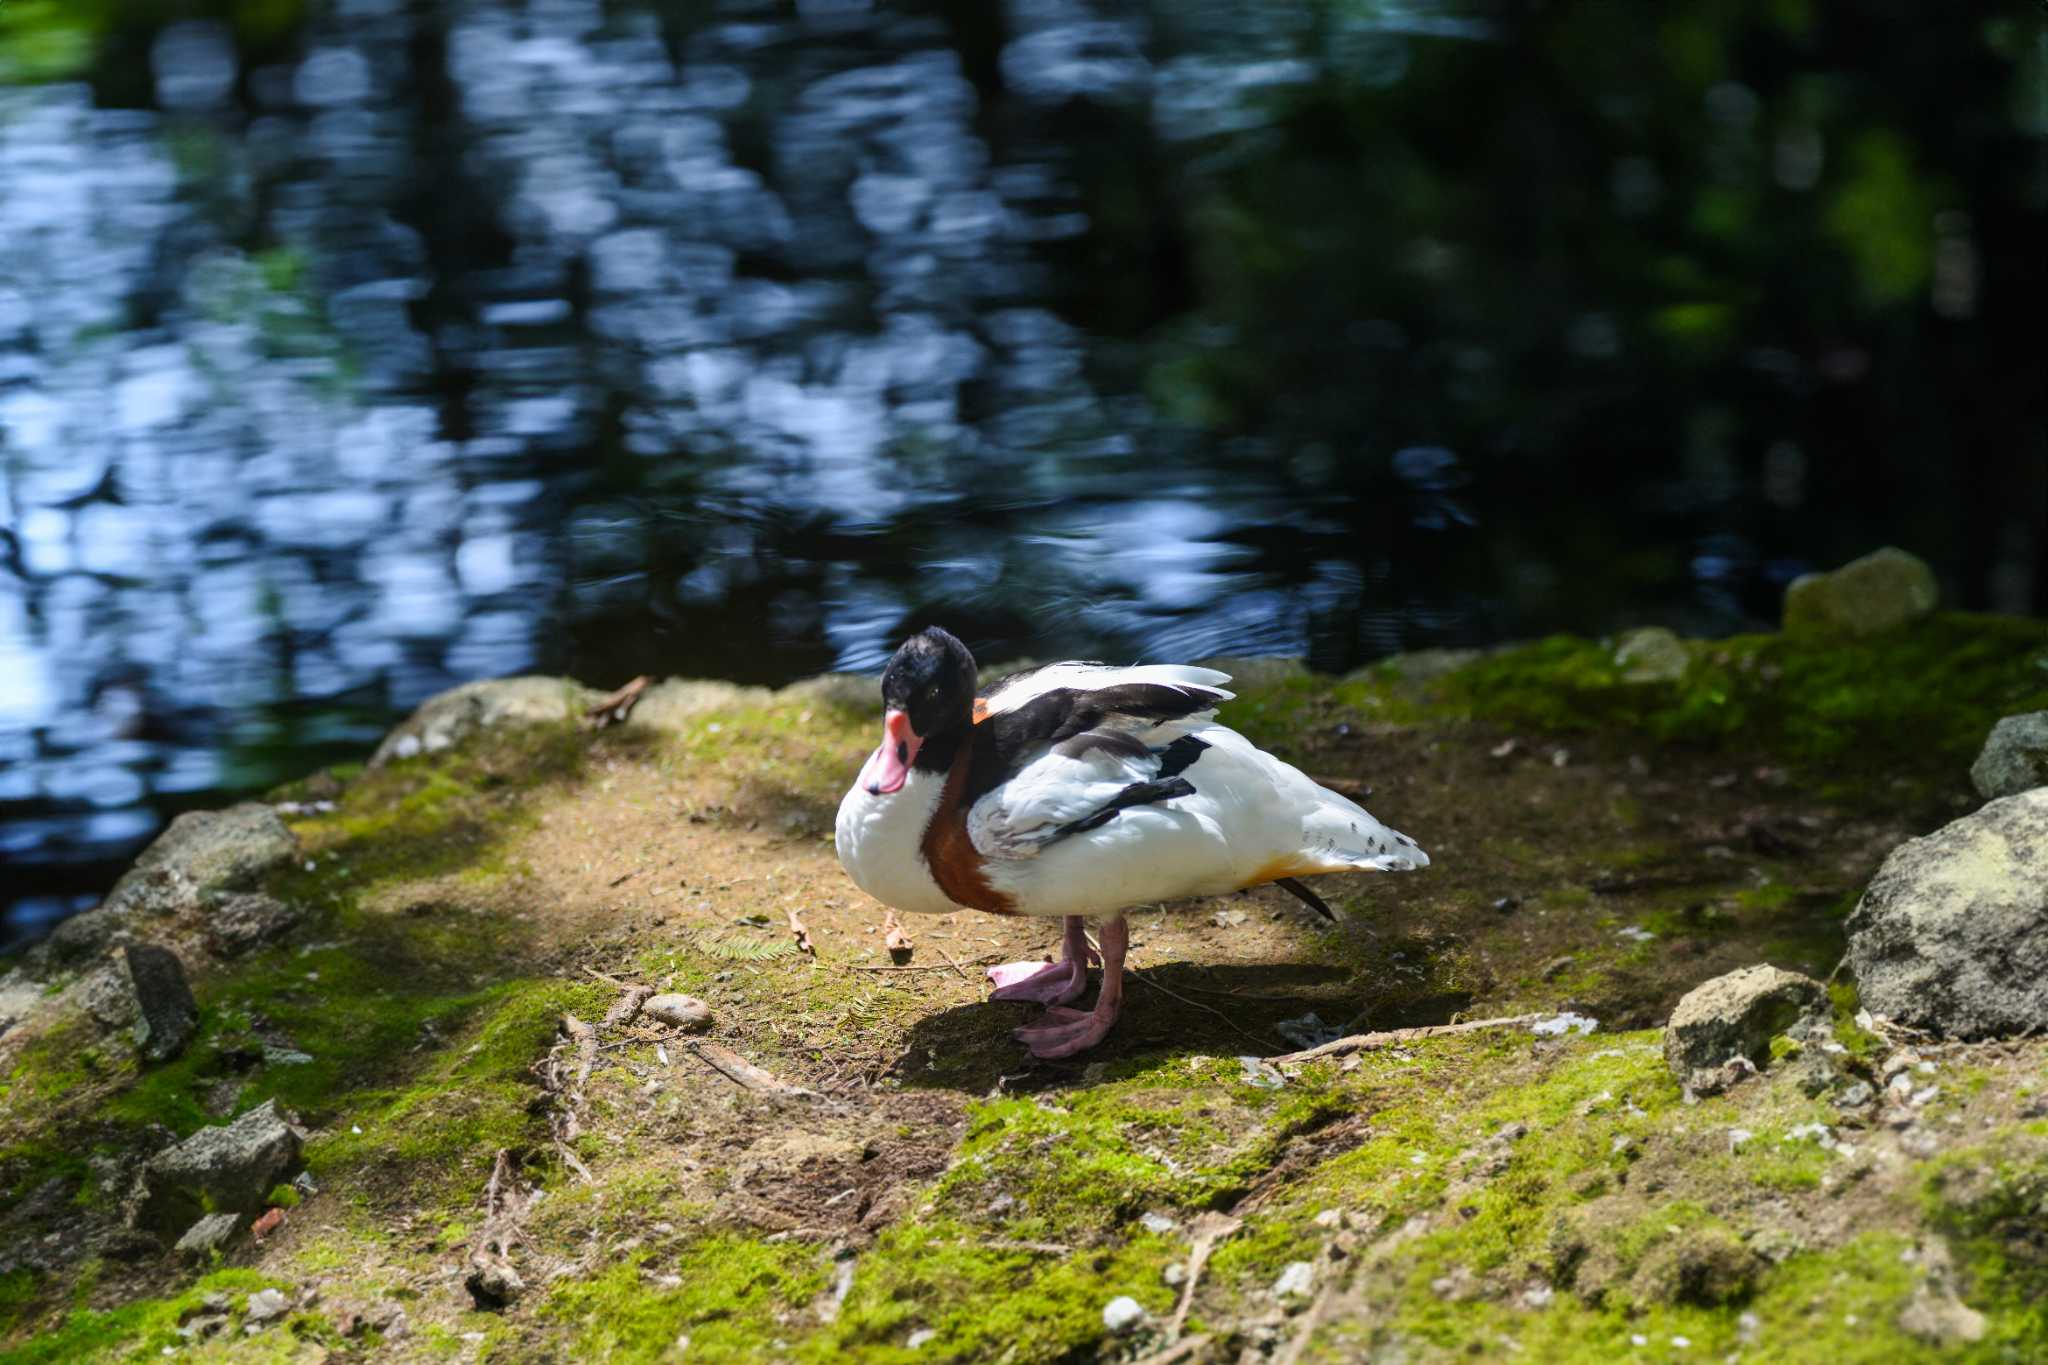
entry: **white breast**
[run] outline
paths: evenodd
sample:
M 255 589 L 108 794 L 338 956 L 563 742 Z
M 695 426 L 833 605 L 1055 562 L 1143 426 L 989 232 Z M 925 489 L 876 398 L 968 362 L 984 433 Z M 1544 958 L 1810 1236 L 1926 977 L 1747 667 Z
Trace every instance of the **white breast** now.
M 922 851 L 922 840 L 943 793 L 946 776 L 912 769 L 900 790 L 884 796 L 868 792 L 866 768 L 841 802 L 836 821 L 835 846 L 843 867 L 862 890 L 887 906 L 909 913 L 947 913 L 960 909 L 938 888 Z

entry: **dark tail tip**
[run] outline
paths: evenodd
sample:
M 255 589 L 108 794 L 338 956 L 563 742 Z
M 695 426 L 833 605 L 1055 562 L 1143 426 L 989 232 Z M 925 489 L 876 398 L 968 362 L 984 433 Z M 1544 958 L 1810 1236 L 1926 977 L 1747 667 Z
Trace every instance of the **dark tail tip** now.
M 1302 901 L 1327 921 L 1335 923 L 1338 919 L 1331 907 L 1318 895 L 1301 881 L 1291 878 L 1277 878 L 1274 884 L 1282 888 Z

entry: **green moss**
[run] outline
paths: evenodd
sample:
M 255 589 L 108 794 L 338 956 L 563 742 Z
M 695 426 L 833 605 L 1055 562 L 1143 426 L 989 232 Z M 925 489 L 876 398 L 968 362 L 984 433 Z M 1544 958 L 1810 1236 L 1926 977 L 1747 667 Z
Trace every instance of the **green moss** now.
M 787 1357 L 777 1336 L 797 1336 L 783 1321 L 824 1289 L 827 1271 L 818 1250 L 795 1243 L 770 1244 L 737 1235 L 715 1235 L 686 1247 L 671 1263 L 657 1267 L 642 1253 L 589 1279 L 558 1286 L 540 1310 L 547 1317 L 567 1324 L 575 1334 L 567 1353 L 571 1358 L 625 1362 L 675 1359 L 680 1338 L 689 1337 L 688 1358 L 712 1361 L 774 1360 Z M 648 1284 L 647 1277 L 658 1273 L 681 1280 L 671 1289 Z
M 833 1327 L 803 1343 L 793 1354 L 812 1363 L 856 1359 L 882 1365 L 928 1360 L 987 1360 L 1038 1361 L 1095 1359 L 1106 1334 L 1101 1314 L 1108 1299 L 1128 1294 L 1155 1315 L 1170 1311 L 1174 1296 L 1160 1275 L 1180 1245 L 1149 1233 L 1064 1256 L 987 1243 L 977 1228 L 943 1219 L 891 1228 L 859 1259 L 850 1292 Z M 907 1347 L 908 1336 L 921 1328 L 937 1335 L 915 1352 Z
M 175 1331 L 184 1319 L 199 1311 L 208 1295 L 219 1294 L 229 1299 L 230 1317 L 221 1339 L 232 1342 L 241 1336 L 242 1314 L 248 1294 L 267 1288 L 291 1289 L 288 1283 L 270 1275 L 243 1269 L 222 1269 L 206 1275 L 176 1295 L 138 1300 L 106 1311 L 75 1307 L 57 1325 L 9 1348 L 5 1358 L 12 1365 L 66 1365 L 89 1361 L 141 1361 L 159 1358 L 167 1348 L 184 1348 L 187 1344 Z M 236 1356 L 240 1359 L 290 1359 L 307 1336 L 321 1337 L 324 1322 L 310 1314 L 296 1313 Z
M 1845 791 L 1856 791 L 1871 775 L 1916 775 L 1930 781 L 1965 771 L 1990 725 L 2002 714 L 2048 706 L 2048 678 L 2038 664 L 2048 643 L 2048 624 L 2012 618 L 1943 614 L 1874 638 L 1825 641 L 1773 634 L 1688 642 L 1693 664 L 1680 682 L 1628 683 L 1607 642 L 1561 636 L 1494 654 L 1445 677 L 1432 693 L 1436 709 L 1505 726 L 1567 732 L 1634 730 L 1655 740 L 1758 753 L 1830 776 Z
M 956 1164 L 936 1193 L 942 1207 L 969 1214 L 1007 1195 L 1015 1205 L 1005 1224 L 1006 1236 L 1084 1240 L 1153 1208 L 1200 1209 L 1224 1202 L 1277 1160 L 1278 1148 L 1292 1136 L 1316 1128 L 1340 1112 L 1343 1102 L 1333 1087 L 1318 1080 L 1277 1093 L 1242 1084 L 1236 1063 L 1212 1064 L 1209 1074 L 1196 1078 L 1184 1061 L 1125 1063 L 1122 1076 L 1053 1101 L 1041 1096 L 988 1100 L 972 1106 Z
M 2002 1347 L 2007 1358 L 2037 1358 L 2048 1345 L 2048 1247 L 2043 1246 L 2042 1229 L 2048 1228 L 2048 1141 L 2023 1130 L 2007 1130 L 1986 1143 L 1944 1156 L 1927 1175 L 1922 1193 L 1930 1222 L 1946 1235 L 1968 1282 L 1965 1300 L 1991 1318 L 1990 1346 Z

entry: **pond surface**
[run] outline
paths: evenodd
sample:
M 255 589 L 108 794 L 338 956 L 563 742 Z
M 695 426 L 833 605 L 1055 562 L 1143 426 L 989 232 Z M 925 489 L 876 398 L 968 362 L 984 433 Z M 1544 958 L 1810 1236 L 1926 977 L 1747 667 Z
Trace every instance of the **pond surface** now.
M 641 671 L 775 683 L 829 668 L 874 670 L 906 629 L 940 620 L 986 656 L 1295 654 L 1339 671 L 1401 649 L 1660 622 L 1703 633 L 1766 625 L 1790 576 L 1896 541 L 1932 559 L 1958 603 L 2026 612 L 2048 599 L 2039 551 L 2048 523 L 2040 321 L 2048 293 L 2048 32 L 2034 15 L 1823 18 L 1809 5 L 1526 6 L 1443 3 L 638 3 L 571 0 L 227 4 L 135 4 L 0 10 L 0 400 L 0 948 L 87 904 L 164 818 L 361 754 L 398 713 L 458 680 L 540 669 L 612 686 Z

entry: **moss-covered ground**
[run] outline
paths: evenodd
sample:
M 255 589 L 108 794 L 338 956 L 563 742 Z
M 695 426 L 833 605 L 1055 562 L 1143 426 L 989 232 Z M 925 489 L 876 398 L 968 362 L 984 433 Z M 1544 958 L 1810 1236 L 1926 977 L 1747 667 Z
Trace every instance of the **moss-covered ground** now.
M 0 1360 L 1134 1360 L 1170 1348 L 1193 1245 L 1220 1232 L 1186 1302 L 1184 1360 L 2036 1360 L 2048 1352 L 2048 1042 L 1903 1048 L 1854 1024 L 1854 984 L 1839 979 L 1832 1090 L 1789 1039 L 1764 1077 L 1690 1104 L 1664 1067 L 1656 1025 L 1691 984 L 1757 960 L 1828 976 L 1842 954 L 1841 920 L 1886 849 L 1968 808 L 1967 761 L 1998 715 L 2048 704 L 2048 628 L 1946 616 L 1869 643 L 1814 643 L 1774 636 L 1694 643 L 1684 679 L 1630 683 L 1609 641 L 1554 639 L 1431 670 L 1397 661 L 1342 681 L 1266 669 L 1224 716 L 1316 776 L 1342 782 L 1436 859 L 1420 875 L 1321 881 L 1344 922 L 1324 927 L 1274 890 L 1133 911 L 1133 986 L 1120 1030 L 1091 1057 L 1034 1064 L 1008 1036 L 1024 1010 L 986 1002 L 980 966 L 1049 949 L 1047 927 L 965 913 L 907 924 L 917 946 L 907 965 L 884 951 L 880 909 L 849 885 L 830 853 L 831 810 L 873 739 L 874 705 L 848 687 L 700 692 L 612 730 L 547 725 L 489 733 L 431 758 L 318 775 L 279 797 L 329 797 L 334 809 L 293 819 L 305 856 L 270 888 L 305 912 L 288 942 L 199 972 L 200 1038 L 175 1062 L 148 1069 L 65 998 L 0 1041 Z M 304 1124 L 311 1189 L 277 1192 L 278 1226 L 203 1262 L 173 1256 L 124 1225 L 120 1206 L 138 1156 L 274 1097 Z M 700 995 L 716 1012 L 711 1040 L 817 1095 L 789 1100 L 745 1091 L 697 1060 L 686 1037 L 643 1021 L 606 1028 L 566 1146 L 539 1073 L 565 1013 L 596 1024 L 628 980 Z M 1289 1052 L 1308 1023 L 1353 1031 L 1563 1009 L 1600 1020 L 1592 1034 L 1475 1031 L 1276 1070 L 1241 1060 Z M 504 1308 L 481 1309 L 463 1285 L 499 1153 L 527 1206 L 511 1256 L 526 1291 Z M 1891 1068 L 1911 1093 L 1845 1109 L 1841 1090 L 1860 1078 L 1883 1092 Z M 251 1292 L 282 1291 L 283 1315 L 248 1321 Z M 1102 1310 L 1127 1295 L 1144 1315 L 1117 1335 Z M 816 953 L 790 941 L 795 912 Z

